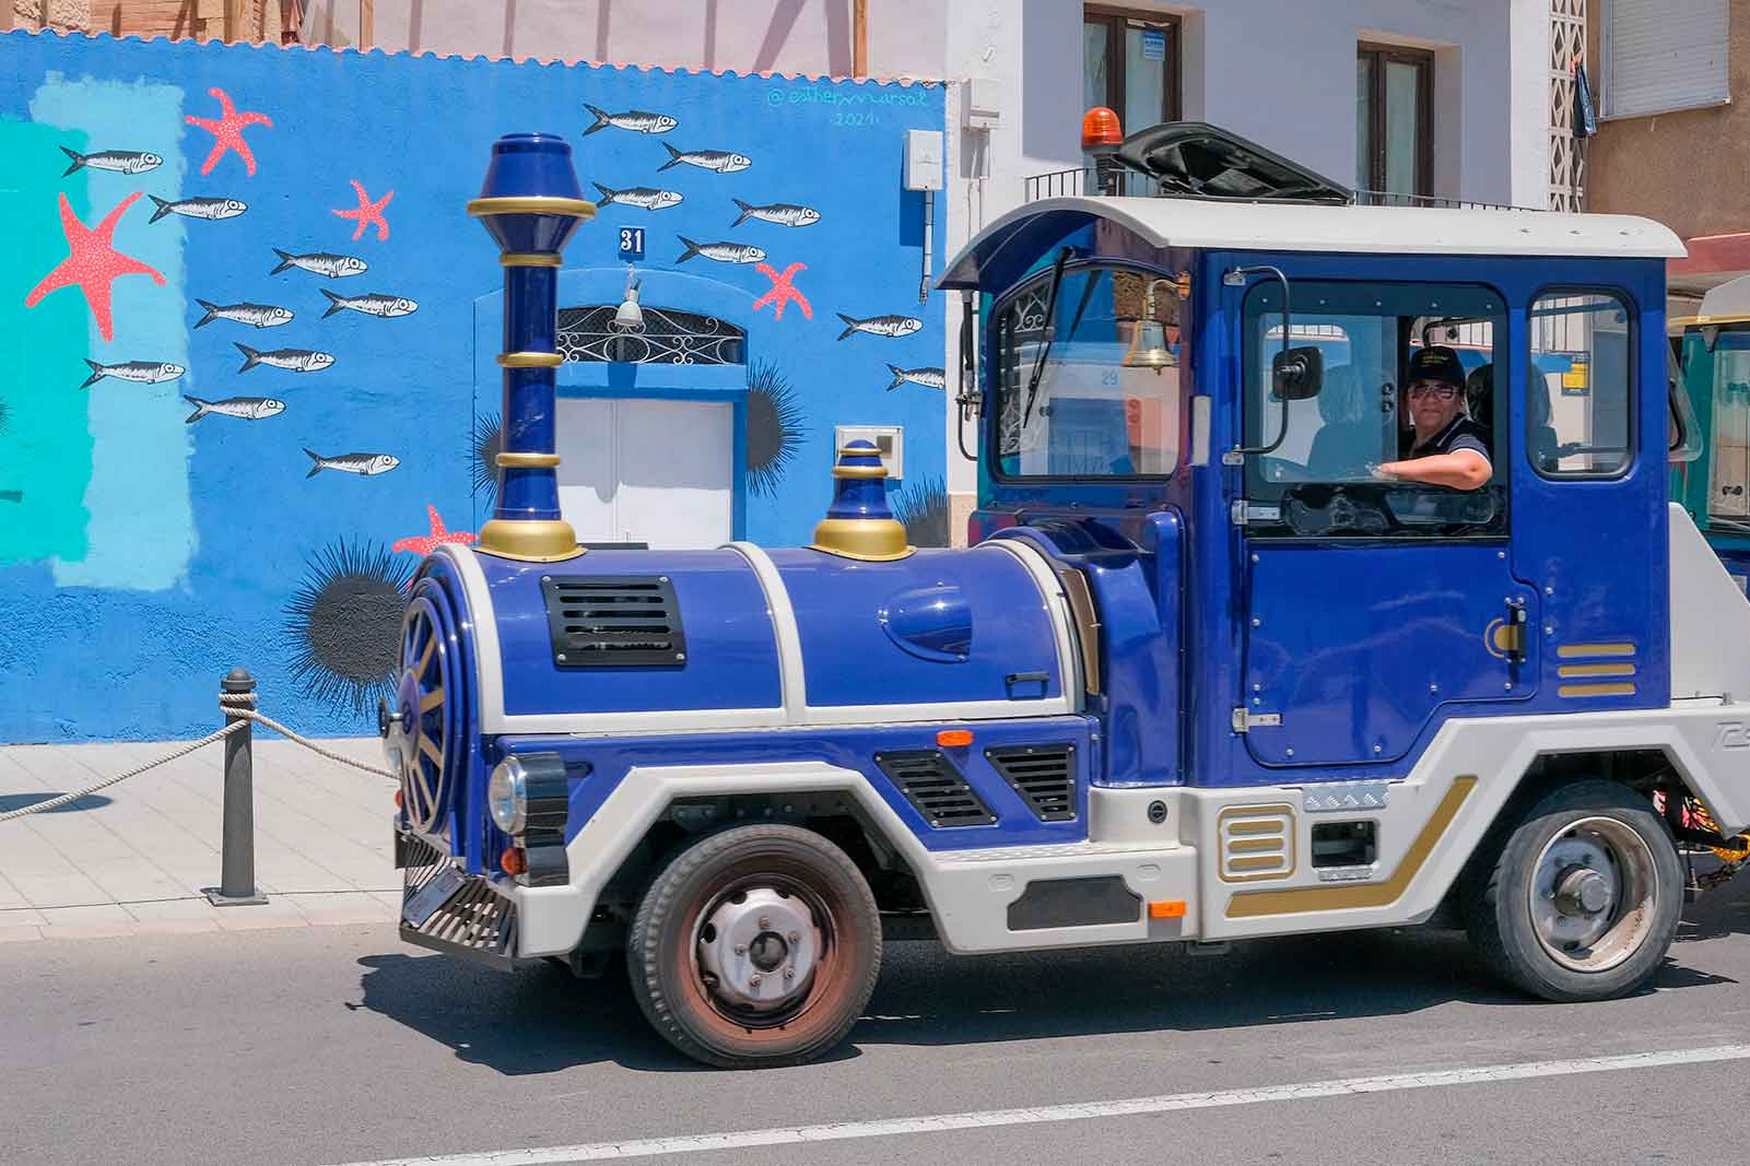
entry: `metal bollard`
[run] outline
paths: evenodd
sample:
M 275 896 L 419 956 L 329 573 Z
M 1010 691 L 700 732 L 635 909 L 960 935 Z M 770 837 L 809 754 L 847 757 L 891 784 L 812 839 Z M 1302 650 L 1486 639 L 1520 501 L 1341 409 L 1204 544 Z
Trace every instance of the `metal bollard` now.
M 241 711 L 254 709 L 255 679 L 245 668 L 233 668 L 221 681 L 221 692 L 231 697 L 242 696 L 249 698 L 224 705 L 227 724 L 241 722 L 242 728 L 225 738 L 221 886 L 203 890 L 213 906 L 260 905 L 268 900 L 256 890 L 254 878 L 252 723 Z

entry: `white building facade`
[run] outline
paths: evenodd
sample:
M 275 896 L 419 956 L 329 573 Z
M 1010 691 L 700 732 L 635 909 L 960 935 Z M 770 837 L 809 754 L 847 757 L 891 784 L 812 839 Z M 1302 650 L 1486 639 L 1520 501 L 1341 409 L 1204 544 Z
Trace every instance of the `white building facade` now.
M 1081 167 L 1080 120 L 1090 104 L 1107 104 L 1122 115 L 1126 133 L 1172 118 L 1214 122 L 1342 183 L 1392 198 L 1431 198 L 1538 208 L 1569 204 L 1578 197 L 1568 125 L 1573 57 L 1584 43 L 1585 0 L 1210 0 L 1206 4 L 1042 0 L 640 0 L 374 0 L 368 39 L 381 50 L 604 61 L 675 68 L 845 76 L 855 72 L 861 43 L 868 76 L 949 81 L 946 140 L 949 183 L 937 202 L 951 254 L 986 224 L 1028 198 L 1030 177 Z M 359 0 L 312 0 L 303 30 L 306 43 L 358 44 Z M 957 413 L 950 400 L 948 486 L 957 537 L 976 492 L 973 465 L 955 452 Z M 957 317 L 946 330 L 950 398 L 959 361 Z

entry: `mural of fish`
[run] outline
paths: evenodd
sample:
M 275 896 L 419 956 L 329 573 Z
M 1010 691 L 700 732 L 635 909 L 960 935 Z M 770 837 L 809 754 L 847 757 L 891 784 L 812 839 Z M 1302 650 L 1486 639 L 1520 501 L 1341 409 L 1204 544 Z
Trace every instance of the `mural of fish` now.
M 143 384 L 158 383 L 179 378 L 187 372 L 183 366 L 167 362 L 130 361 L 107 365 L 85 358 L 92 374 L 81 384 L 80 388 L 89 388 L 98 381 L 107 377 Z
M 207 314 L 194 322 L 194 327 L 206 327 L 216 320 L 230 320 L 235 324 L 247 324 L 251 327 L 277 327 L 281 324 L 289 324 L 294 314 L 290 308 L 281 308 L 270 303 L 213 303 L 207 299 L 196 299 L 195 303 L 207 309 Z
M 216 401 L 209 401 L 193 396 L 184 396 L 185 400 L 196 407 L 195 412 L 185 419 L 185 424 L 192 424 L 211 414 L 252 421 L 274 416 L 283 412 L 286 406 L 283 402 L 269 398 L 239 396 Z
M 379 293 L 372 293 L 355 297 L 342 296 L 323 287 L 322 292 L 330 301 L 329 307 L 322 315 L 326 318 L 346 309 L 382 318 L 406 316 L 417 310 L 418 305 L 413 299 Z
M 154 223 L 170 214 L 196 219 L 213 220 L 229 219 L 242 214 L 248 209 L 247 204 L 237 199 L 212 197 L 193 197 L 172 202 L 153 195 L 148 195 L 157 206 L 149 221 Z
M 932 389 L 945 390 L 946 386 L 945 370 L 941 367 L 924 367 L 908 369 L 889 363 L 888 366 L 893 378 L 887 389 L 891 391 L 908 382 Z
M 278 248 L 273 248 L 280 261 L 269 274 L 279 274 L 293 267 L 332 279 L 343 278 L 360 274 L 368 270 L 368 265 L 362 258 L 323 252 L 292 254 Z
M 242 353 L 245 359 L 238 372 L 245 372 L 259 365 L 263 365 L 299 373 L 323 370 L 333 365 L 335 358 L 332 354 L 320 351 L 291 348 L 260 351 L 234 341 L 234 345 Z
M 685 246 L 685 251 L 676 259 L 676 263 L 684 262 L 697 255 L 720 262 L 741 264 L 758 262 L 766 259 L 766 251 L 756 246 L 723 241 L 700 244 L 684 236 L 677 236 Z
M 820 221 L 821 214 L 813 208 L 795 204 L 778 203 L 756 206 L 737 198 L 733 200 L 740 210 L 740 216 L 731 224 L 732 228 L 741 225 L 750 218 L 782 226 L 799 227 L 811 225 Z
M 313 461 L 306 478 L 313 478 L 324 469 L 365 476 L 372 476 L 388 472 L 399 466 L 399 459 L 392 455 L 380 453 L 362 453 L 358 452 L 326 457 L 306 448 L 302 451 Z
M 635 110 L 630 110 L 620 113 L 609 113 L 586 102 L 584 107 L 595 117 L 594 123 L 583 131 L 583 136 L 588 136 L 610 126 L 620 129 L 648 134 L 668 133 L 678 125 L 677 119 L 669 115 Z
M 162 157 L 156 153 L 141 151 L 104 151 L 87 154 L 81 154 L 63 145 L 60 150 L 71 160 L 62 177 L 68 176 L 83 168 L 87 168 L 131 175 L 143 173 L 157 168 L 163 163 Z
M 207 312 L 194 326 L 199 328 L 216 319 L 246 324 L 258 328 L 281 326 L 293 319 L 295 313 L 289 308 L 245 302 L 229 305 L 219 305 L 197 298 L 196 302 Z
M 664 147 L 670 155 L 670 160 L 659 167 L 659 172 L 677 165 L 685 164 L 721 173 L 727 173 L 743 170 L 751 166 L 751 160 L 743 155 L 729 151 L 711 150 L 684 152 L 665 142 Z
M 841 341 L 859 332 L 879 337 L 894 338 L 908 335 L 917 331 L 924 325 L 921 319 L 898 315 L 881 315 L 858 319 L 843 313 L 836 313 L 846 326 L 837 339 Z
M 602 194 L 597 206 L 626 205 L 653 211 L 675 206 L 684 200 L 680 192 L 650 187 L 634 187 L 616 190 L 598 183 L 592 183 Z

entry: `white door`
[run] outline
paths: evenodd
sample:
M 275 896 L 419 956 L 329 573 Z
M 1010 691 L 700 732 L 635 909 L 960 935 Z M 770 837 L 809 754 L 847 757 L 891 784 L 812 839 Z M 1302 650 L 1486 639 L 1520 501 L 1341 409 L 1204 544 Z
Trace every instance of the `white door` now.
M 732 405 L 645 399 L 561 398 L 557 406 L 557 447 L 562 459 L 558 472 L 561 509 L 582 542 L 644 542 L 655 548 L 715 547 L 733 538 L 733 416 Z

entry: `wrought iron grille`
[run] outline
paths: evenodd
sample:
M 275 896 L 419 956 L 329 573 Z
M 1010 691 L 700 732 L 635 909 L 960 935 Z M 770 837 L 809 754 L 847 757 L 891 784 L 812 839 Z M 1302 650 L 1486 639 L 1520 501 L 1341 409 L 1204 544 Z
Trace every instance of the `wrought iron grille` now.
M 558 309 L 558 350 L 566 362 L 595 362 L 697 365 L 737 365 L 746 363 L 746 331 L 713 316 L 656 307 L 643 307 L 644 325 L 638 330 L 617 329 L 613 322 L 618 305 L 591 305 Z

